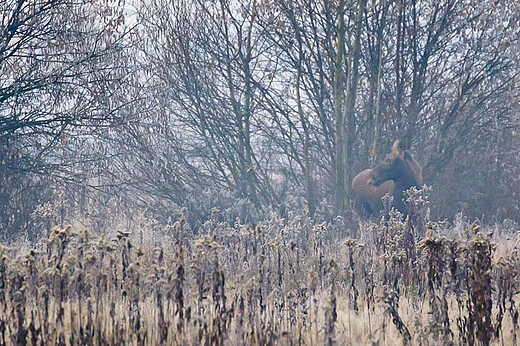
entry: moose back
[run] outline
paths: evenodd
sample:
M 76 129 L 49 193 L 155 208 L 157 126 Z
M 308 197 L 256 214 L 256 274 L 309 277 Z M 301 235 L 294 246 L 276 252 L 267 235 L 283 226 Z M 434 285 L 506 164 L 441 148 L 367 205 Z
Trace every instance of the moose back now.
M 352 191 L 355 207 L 360 214 L 365 216 L 378 215 L 383 208 L 383 204 L 381 198 L 387 194 L 394 197 L 392 206 L 405 215 L 407 212 L 406 207 L 403 201 L 404 191 L 414 186 L 421 188 L 423 182 L 422 171 L 421 167 L 408 151 L 403 149 L 399 140 L 394 143 L 391 151 L 383 161 L 373 168 L 365 170 L 355 176 L 352 182 Z

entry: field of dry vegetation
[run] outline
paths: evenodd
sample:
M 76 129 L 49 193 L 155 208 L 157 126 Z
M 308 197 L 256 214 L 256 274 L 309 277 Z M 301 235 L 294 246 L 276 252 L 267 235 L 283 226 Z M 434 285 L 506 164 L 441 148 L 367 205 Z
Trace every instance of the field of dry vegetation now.
M 400 345 L 518 344 L 520 246 L 517 225 L 508 221 L 492 226 L 483 226 L 460 217 L 450 224 L 427 221 L 427 198 L 419 191 L 409 198 L 410 217 L 405 221 L 392 212 L 385 218 L 353 227 L 340 218 L 330 223 L 314 223 L 303 216 L 292 215 L 285 220 L 275 216 L 258 224 L 225 223 L 218 221 L 218 211 L 214 211 L 214 218 L 194 231 L 183 218 L 160 230 L 151 224 L 129 230 L 115 229 L 102 234 L 77 227 L 55 228 L 49 237 L 31 245 L 25 243 L 0 247 L 0 344 L 61 345 L 97 344 L 170 345 L 286 345 L 349 344 Z

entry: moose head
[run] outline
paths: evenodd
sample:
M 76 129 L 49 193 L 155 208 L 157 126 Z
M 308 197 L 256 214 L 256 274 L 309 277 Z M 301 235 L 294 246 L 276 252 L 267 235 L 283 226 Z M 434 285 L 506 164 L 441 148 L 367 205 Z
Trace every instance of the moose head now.
M 404 149 L 400 141 L 396 140 L 393 145 L 391 151 L 384 160 L 371 170 L 369 175 L 371 180 L 366 183 L 371 183 L 376 186 L 380 186 L 384 181 L 393 180 L 397 186 L 407 189 L 413 186 L 421 186 L 423 182 L 422 173 L 422 169 L 409 152 Z
M 421 167 L 408 151 L 404 149 L 400 141 L 398 140 L 394 142 L 391 151 L 384 160 L 375 167 L 364 171 L 358 174 L 352 181 L 352 191 L 356 207 L 361 214 L 377 214 L 383 207 L 381 199 L 386 193 L 394 197 L 393 205 L 392 206 L 406 214 L 406 208 L 403 201 L 404 191 L 413 186 L 419 187 L 423 184 L 422 171 Z

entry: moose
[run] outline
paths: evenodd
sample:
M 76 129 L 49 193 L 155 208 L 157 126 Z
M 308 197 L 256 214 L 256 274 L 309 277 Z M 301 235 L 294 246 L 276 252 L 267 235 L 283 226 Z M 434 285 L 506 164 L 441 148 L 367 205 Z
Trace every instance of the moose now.
M 371 169 L 366 169 L 354 177 L 351 189 L 355 203 L 355 207 L 360 214 L 364 216 L 378 215 L 383 208 L 383 204 L 381 198 L 387 194 L 393 197 L 393 207 L 405 215 L 407 212 L 403 199 L 405 191 L 413 186 L 421 187 L 423 183 L 422 171 L 421 167 L 408 151 L 403 148 L 400 141 L 396 140 L 393 145 L 391 151 L 384 160 L 375 167 Z

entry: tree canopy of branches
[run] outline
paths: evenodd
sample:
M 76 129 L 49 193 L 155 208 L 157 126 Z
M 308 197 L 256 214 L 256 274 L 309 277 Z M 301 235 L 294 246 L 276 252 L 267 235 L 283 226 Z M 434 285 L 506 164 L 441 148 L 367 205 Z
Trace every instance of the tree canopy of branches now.
M 333 213 L 342 213 L 349 205 L 351 179 L 357 172 L 374 164 L 386 154 L 394 140 L 402 139 L 424 167 L 426 183 L 433 186 L 437 215 L 445 217 L 467 207 L 474 216 L 498 215 L 518 218 L 517 192 L 518 142 L 518 24 L 519 6 L 505 2 L 451 0 L 437 1 L 341 0 L 337 2 L 301 0 L 285 1 L 247 1 L 243 2 L 186 0 L 169 1 L 153 0 L 139 7 L 140 28 L 137 63 L 146 77 L 147 106 L 141 110 L 141 120 L 121 132 L 129 152 L 139 155 L 118 164 L 122 177 L 131 172 L 136 190 L 180 206 L 191 206 L 187 201 L 207 190 L 228 192 L 255 205 L 279 210 L 290 196 L 299 195 L 311 216 L 327 200 Z
M 120 86 L 125 83 L 128 69 L 123 63 L 126 31 L 122 9 L 116 8 L 117 4 L 106 1 L 79 2 L 66 0 L 0 0 L 0 161 L 0 231 L 4 237 L 21 230 L 31 222 L 31 214 L 37 206 L 49 200 L 57 183 L 69 182 L 84 183 L 85 175 L 76 168 L 80 162 L 84 164 L 89 158 L 84 146 L 89 143 L 85 136 L 89 136 L 111 123 L 120 104 L 117 95 Z

